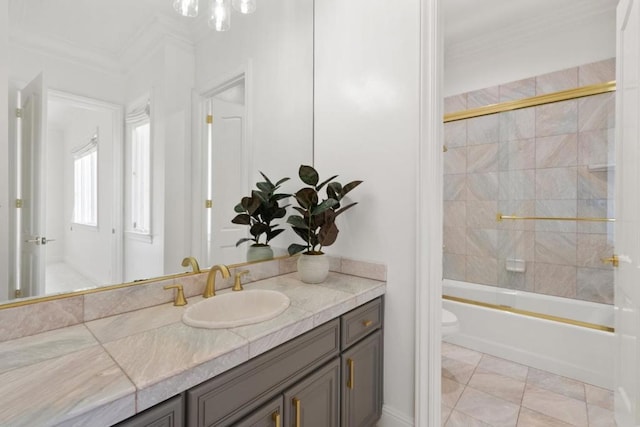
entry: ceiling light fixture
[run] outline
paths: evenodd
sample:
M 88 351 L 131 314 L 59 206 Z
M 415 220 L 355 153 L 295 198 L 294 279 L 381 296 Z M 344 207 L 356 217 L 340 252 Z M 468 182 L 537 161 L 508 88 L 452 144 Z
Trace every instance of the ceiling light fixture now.
M 256 9 L 256 0 L 209 0 L 209 10 L 207 22 L 209 26 L 217 31 L 226 31 L 230 29 L 231 6 L 237 11 L 242 14 L 252 14 Z M 199 0 L 173 0 L 173 8 L 181 15 L 187 17 L 196 17 L 198 14 L 198 4 Z

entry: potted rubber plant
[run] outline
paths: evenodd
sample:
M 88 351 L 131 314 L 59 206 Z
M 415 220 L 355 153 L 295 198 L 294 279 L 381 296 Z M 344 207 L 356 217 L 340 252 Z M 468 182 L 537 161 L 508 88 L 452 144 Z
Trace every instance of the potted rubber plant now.
M 293 243 L 287 248 L 290 255 L 302 252 L 298 260 L 298 272 L 302 281 L 309 283 L 322 283 L 326 278 L 329 271 L 329 259 L 324 255 L 323 248 L 331 245 L 336 241 L 339 231 L 335 221 L 337 217 L 358 203 L 354 202 L 342 206 L 341 202 L 345 195 L 362 183 L 359 179 L 343 185 L 336 181 L 337 175 L 321 182 L 317 171 L 312 166 L 301 165 L 298 173 L 301 180 L 306 186 L 299 190 L 293 195 L 298 205 L 292 208 L 299 213 L 288 216 L 287 223 L 291 225 L 294 232 L 303 240 L 304 244 Z M 320 192 L 324 187 L 326 191 L 326 198 L 321 197 Z
M 236 246 L 246 242 L 253 242 L 249 247 L 247 253 L 247 261 L 254 261 L 273 258 L 273 251 L 269 242 L 285 230 L 272 222 L 286 216 L 286 209 L 288 205 L 280 206 L 280 200 L 290 197 L 290 194 L 276 192 L 281 185 L 291 178 L 286 177 L 279 180 L 274 184 L 264 173 L 260 172 L 265 181 L 256 182 L 257 189 L 252 191 L 250 196 L 243 197 L 234 209 L 237 215 L 232 219 L 232 223 L 250 226 L 249 231 L 251 237 L 245 237 L 238 240 Z

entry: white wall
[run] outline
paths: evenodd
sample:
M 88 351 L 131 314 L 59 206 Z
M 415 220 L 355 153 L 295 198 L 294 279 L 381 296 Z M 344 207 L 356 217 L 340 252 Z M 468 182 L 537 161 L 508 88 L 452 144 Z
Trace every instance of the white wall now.
M 0 84 L 0 300 L 4 300 L 8 299 L 9 263 L 9 215 L 10 211 L 9 196 L 9 168 L 8 119 L 8 86 L 5 84 Z M 8 46 L 7 42 L 8 12 L 8 2 L 5 0 L 0 0 L 0 82 L 8 82 Z
M 615 9 L 588 17 L 584 20 L 565 20 L 559 25 L 538 28 L 526 34 L 515 34 L 511 37 L 504 37 L 500 40 L 488 39 L 486 43 L 470 41 L 463 46 L 454 46 L 445 51 L 444 88 L 442 93 L 445 97 L 501 84 L 572 67 L 615 57 Z
M 352 192 L 352 199 L 360 203 L 338 219 L 340 234 L 336 245 L 326 248 L 326 253 L 387 263 L 388 272 L 385 318 L 384 391 L 385 414 L 392 413 L 409 422 L 413 419 L 414 385 L 414 307 L 416 259 L 417 160 L 419 138 L 420 2 L 416 0 L 389 3 L 383 0 L 326 0 L 316 3 L 315 102 L 315 164 L 322 177 L 339 174 L 341 182 L 362 178 L 365 182 Z
M 69 165 L 64 162 L 66 152 L 64 142 L 64 129 L 54 129 L 48 126 L 45 148 L 46 164 L 46 174 L 45 203 L 46 208 L 45 229 L 47 233 L 46 238 L 56 240 L 46 246 L 46 263 L 50 264 L 64 261 L 65 236 L 70 217 L 65 215 L 69 212 L 63 208 L 69 200 L 69 190 L 73 193 L 73 182 L 68 189 L 64 184 L 65 170 Z

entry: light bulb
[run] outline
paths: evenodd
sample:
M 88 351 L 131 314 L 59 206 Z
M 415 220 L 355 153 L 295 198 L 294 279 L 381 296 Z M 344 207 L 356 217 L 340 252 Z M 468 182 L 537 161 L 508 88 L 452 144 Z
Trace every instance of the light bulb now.
M 253 13 L 256 9 L 256 0 L 233 0 L 232 3 L 234 9 L 239 12 L 243 14 L 248 14 Z
M 230 26 L 230 14 L 231 16 L 230 0 L 210 0 L 210 9 L 208 21 L 208 25 L 213 28 L 217 31 L 225 31 L 229 30 Z
M 196 17 L 198 14 L 198 0 L 174 0 L 173 5 L 174 9 L 181 15 L 187 17 Z

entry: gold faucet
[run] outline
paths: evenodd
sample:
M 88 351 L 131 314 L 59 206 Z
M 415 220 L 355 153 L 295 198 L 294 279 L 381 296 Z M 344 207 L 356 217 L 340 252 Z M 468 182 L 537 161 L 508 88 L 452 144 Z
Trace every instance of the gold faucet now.
M 193 273 L 200 273 L 200 269 L 197 261 L 194 257 L 190 256 L 185 258 L 184 258 L 181 265 L 185 267 L 191 266 L 193 270 Z
M 215 295 L 215 282 L 216 272 L 219 270 L 223 278 L 230 278 L 230 271 L 226 265 L 221 264 L 219 265 L 215 265 L 210 269 L 208 274 L 206 286 L 202 295 L 205 299 L 211 297 Z
M 242 270 L 244 271 L 237 272 L 235 276 L 235 280 L 234 285 L 232 289 L 234 291 L 239 291 L 243 290 L 242 284 L 241 281 L 241 277 L 251 272 L 248 270 Z

